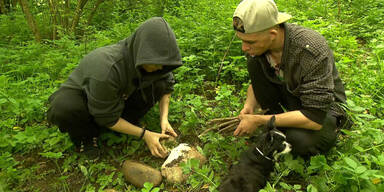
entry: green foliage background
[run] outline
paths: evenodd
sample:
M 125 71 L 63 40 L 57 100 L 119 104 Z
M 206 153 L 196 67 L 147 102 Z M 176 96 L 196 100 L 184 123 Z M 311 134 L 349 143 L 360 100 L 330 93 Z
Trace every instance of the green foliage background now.
M 229 48 L 234 33 L 231 24 L 232 14 L 239 0 L 224 0 L 220 1 L 202 0 L 196 1 L 188 0 L 120 1 L 104 1 L 90 26 L 83 18 L 80 22 L 81 35 L 60 34 L 60 39 L 54 41 L 46 39 L 41 43 L 35 42 L 19 6 L 6 15 L 0 15 L 0 191 L 101 191 L 108 188 L 114 188 L 121 191 L 156 191 L 160 189 L 171 191 L 215 191 L 229 166 L 245 147 L 246 138 L 225 137 L 213 132 L 201 138 L 196 138 L 206 127 L 205 122 L 212 118 L 237 115 L 242 107 L 249 81 L 240 41 L 236 37 Z M 152 16 L 162 16 L 169 22 L 175 33 L 182 53 L 184 65 L 175 72 L 177 83 L 172 97 L 169 119 L 180 134 L 180 140 L 198 145 L 210 161 L 200 168 L 194 160 L 183 165 L 185 173 L 192 173 L 186 184 L 178 185 L 163 184 L 155 188 L 148 183 L 143 189 L 138 189 L 124 182 L 122 174 L 118 171 L 124 159 L 135 159 L 159 167 L 162 161 L 151 157 L 143 142 L 129 136 L 116 137 L 112 134 L 103 135 L 102 140 L 105 146 L 101 159 L 96 162 L 89 162 L 86 157 L 75 153 L 67 135 L 60 133 L 56 127 L 47 125 L 45 116 L 48 98 L 66 78 L 82 57 L 95 48 L 114 43 L 130 35 L 139 24 Z M 324 35 L 335 54 L 337 67 L 346 87 L 348 113 L 355 123 L 351 130 L 344 130 L 336 146 L 326 156 L 320 155 L 313 157 L 308 161 L 287 156 L 276 164 L 276 169 L 264 191 L 384 191 L 384 133 L 384 20 L 384 2 L 372 0 L 276 0 L 279 10 L 294 15 L 292 22 L 314 29 Z M 48 30 L 51 21 L 43 16 L 47 9 L 43 5 L 32 7 L 43 33 Z M 159 130 L 156 106 L 144 119 L 152 129 Z M 216 83 L 219 66 L 224 66 Z M 228 56 L 222 59 L 228 48 Z

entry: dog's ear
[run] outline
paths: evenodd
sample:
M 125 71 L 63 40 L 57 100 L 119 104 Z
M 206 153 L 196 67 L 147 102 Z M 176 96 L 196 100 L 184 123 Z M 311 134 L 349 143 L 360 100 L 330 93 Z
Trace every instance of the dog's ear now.
M 274 115 L 270 118 L 270 119 L 267 124 L 267 131 L 269 131 L 276 128 L 275 121 L 276 119 Z

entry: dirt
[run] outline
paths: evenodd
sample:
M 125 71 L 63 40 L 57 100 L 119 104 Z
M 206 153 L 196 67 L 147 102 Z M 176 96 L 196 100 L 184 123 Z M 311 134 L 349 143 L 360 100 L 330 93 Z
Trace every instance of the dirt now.
M 11 186 L 12 189 L 19 191 L 32 191 L 36 190 L 41 192 L 64 191 L 66 187 L 68 191 L 80 191 L 82 184 L 81 180 L 78 178 L 82 178 L 83 176 L 81 172 L 75 172 L 69 173 L 62 175 L 67 177 L 64 183 L 59 177 L 61 176 L 59 169 L 54 161 L 41 156 L 37 150 L 31 152 L 26 154 L 15 154 L 14 157 L 20 164 L 19 164 L 18 168 L 32 171 L 31 175 L 34 177 L 26 178 L 26 182 L 23 182 L 24 185 L 18 186 Z M 62 164 L 59 159 L 58 165 Z
M 183 158 L 183 157 L 181 154 L 179 157 L 175 159 L 165 166 L 166 167 L 173 167 L 174 165 L 179 163 Z M 186 153 L 189 151 L 183 150 L 185 151 L 181 151 L 181 153 Z
M 23 178 L 19 184 L 14 184 L 7 187 L 13 191 L 27 192 L 34 191 L 44 192 L 61 191 L 81 191 L 81 188 L 86 186 L 90 182 L 84 175 L 78 167 L 78 162 L 84 163 L 84 157 L 78 157 L 69 163 L 71 168 L 65 173 L 62 174 L 65 160 L 74 155 L 78 155 L 73 151 L 69 151 L 62 155 L 66 157 L 57 160 L 43 157 L 40 154 L 44 149 L 36 149 L 25 154 L 15 153 L 13 156 L 16 161 L 19 162 L 17 169 L 21 170 L 27 178 Z M 155 158 L 152 156 L 145 143 L 142 143 L 139 149 L 132 155 L 125 155 L 123 150 L 129 148 L 132 143 L 109 146 L 108 147 L 104 142 L 100 150 L 101 155 L 97 162 L 103 162 L 106 164 L 112 165 L 118 171 L 120 170 L 123 162 L 128 159 L 138 161 L 147 164 L 152 167 L 156 168 L 160 168 L 165 159 Z M 179 143 L 186 140 L 192 146 L 201 145 L 200 141 L 195 135 L 180 135 L 177 139 Z M 177 191 L 173 185 L 165 188 L 169 191 Z M 93 164 L 90 163 L 84 167 L 88 167 Z

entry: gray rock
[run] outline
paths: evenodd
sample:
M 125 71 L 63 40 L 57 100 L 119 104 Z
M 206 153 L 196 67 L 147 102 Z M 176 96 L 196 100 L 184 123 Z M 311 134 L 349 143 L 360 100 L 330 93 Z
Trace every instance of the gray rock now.
M 156 186 L 160 185 L 162 181 L 162 177 L 160 171 L 157 170 L 147 165 L 141 163 L 128 160 L 126 160 L 123 165 L 122 170 L 124 176 L 126 181 L 134 185 L 134 186 L 142 188 L 145 182 L 149 182 L 153 184 Z
M 170 154 L 166 160 L 163 164 L 161 168 L 161 172 L 162 176 L 164 176 L 167 181 L 171 183 L 181 183 L 185 181 L 188 177 L 188 175 L 183 174 L 182 167 L 181 169 L 180 164 L 181 162 L 185 162 L 190 159 L 197 159 L 200 161 L 200 165 L 204 164 L 206 162 L 206 158 L 193 147 L 190 147 L 187 143 L 183 143 L 178 146 L 172 150 Z

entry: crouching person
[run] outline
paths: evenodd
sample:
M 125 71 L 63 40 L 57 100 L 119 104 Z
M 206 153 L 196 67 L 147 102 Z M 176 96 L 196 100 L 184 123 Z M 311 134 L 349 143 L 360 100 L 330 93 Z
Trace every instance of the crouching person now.
M 292 154 L 301 156 L 305 158 L 310 156 L 324 153 L 330 150 L 335 144 L 337 137 L 337 130 L 344 126 L 346 119 L 346 114 L 340 104 L 346 102 L 345 90 L 336 68 L 332 51 L 327 44 L 325 38 L 315 31 L 287 22 L 291 17 L 289 14 L 278 12 L 277 7 L 273 0 L 243 0 L 237 7 L 233 16 L 233 25 L 237 36 L 242 42 L 242 50 L 246 53 L 248 70 L 251 81 L 244 106 L 240 113 L 241 122 L 233 134 L 239 136 L 250 134 L 260 126 L 265 126 L 272 116 L 276 118 L 275 125 L 286 137 L 286 141 L 292 145 Z M 267 112 L 263 115 L 255 115 L 254 110 L 259 107 Z
M 48 111 L 48 121 L 58 126 L 61 132 L 68 132 L 71 139 L 79 151 L 86 149 L 91 149 L 100 133 L 100 130 L 106 127 L 114 131 L 139 137 L 144 139 L 153 156 L 164 157 L 166 154 L 158 139 L 169 137 L 168 133 L 173 136 L 177 135 L 168 121 L 168 111 L 170 94 L 173 90 L 174 81 L 172 71 L 182 64 L 180 54 L 173 31 L 164 19 L 159 17 L 147 20 L 129 37 L 115 44 L 96 49 L 85 56 L 71 74 L 66 82 L 54 93 L 49 98 L 50 107 Z M 162 133 L 156 133 L 139 127 L 138 122 L 150 109 L 159 100 L 160 118 Z

